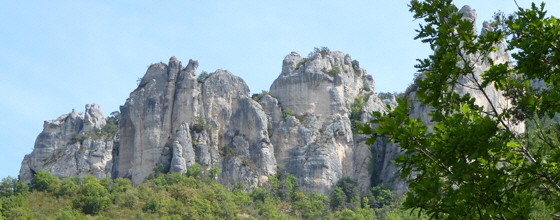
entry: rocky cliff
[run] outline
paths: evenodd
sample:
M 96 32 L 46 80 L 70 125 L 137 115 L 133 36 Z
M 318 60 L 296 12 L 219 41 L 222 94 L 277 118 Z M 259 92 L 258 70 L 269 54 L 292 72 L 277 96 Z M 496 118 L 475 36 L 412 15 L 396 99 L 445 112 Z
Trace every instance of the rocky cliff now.
M 45 122 L 44 131 L 38 136 L 34 151 L 24 159 L 19 177 L 29 182 L 34 172 L 45 170 L 58 177 L 93 175 L 99 178 L 106 177 L 112 178 L 123 177 L 132 179 L 133 183 L 140 183 L 159 166 L 164 172 L 185 173 L 194 162 L 200 164 L 204 173 L 215 167 L 221 171 L 218 178 L 221 183 L 231 186 L 238 183 L 254 186 L 263 186 L 269 177 L 279 172 L 292 174 L 297 177 L 300 185 L 307 191 L 328 192 L 341 177 L 350 177 L 357 180 L 364 190 L 371 185 L 372 166 L 384 171 L 393 166 L 388 161 L 394 157 L 376 153 L 383 160 L 371 160 L 372 150 L 382 152 L 398 152 L 394 146 L 382 144 L 371 147 L 365 144 L 365 137 L 354 134 L 356 124 L 369 120 L 369 112 L 376 110 L 384 111 L 386 104 L 374 94 L 374 80 L 349 55 L 318 49 L 311 57 L 303 58 L 295 52 L 287 55 L 283 62 L 282 73 L 270 88 L 270 92 L 251 99 L 249 88 L 242 79 L 224 70 L 219 70 L 206 76 L 197 75 L 198 62 L 191 60 L 185 67 L 173 56 L 168 64 L 160 63 L 151 65 L 135 90 L 120 109 L 119 132 L 112 136 L 95 135 L 106 125 L 99 105 L 87 105 L 84 115 L 73 112 L 52 122 Z M 395 169 L 390 168 L 381 179 L 388 183 L 395 180 L 394 175 Z M 82 137 L 78 142 L 75 137 Z
M 37 137 L 33 152 L 25 156 L 20 171 L 19 178 L 28 181 L 32 178 L 35 172 L 40 171 L 48 171 L 54 176 L 60 177 L 75 176 L 83 176 L 92 175 L 98 178 L 113 178 L 113 164 L 115 160 L 113 155 L 118 148 L 118 135 L 104 136 L 95 135 L 97 131 L 106 125 L 102 110 L 98 105 L 86 105 L 85 114 L 79 114 L 74 110 L 70 113 L 61 116 L 56 120 L 49 122 L 45 121 L 43 127 L 43 132 Z
M 198 62 L 191 59 L 185 67 L 173 56 L 167 64 L 161 63 L 151 65 L 120 111 L 117 134 L 100 133 L 106 126 L 106 121 L 98 105 L 87 105 L 84 115 L 73 112 L 45 124 L 43 132 L 38 136 L 33 152 L 24 158 L 19 177 L 28 182 L 36 171 L 48 171 L 57 177 L 90 175 L 112 178 L 122 177 L 129 178 L 137 185 L 156 170 L 173 173 L 186 173 L 191 165 L 198 163 L 206 174 L 213 168 L 219 168 L 218 181 L 229 186 L 241 183 L 252 187 L 265 185 L 269 177 L 287 172 L 297 177 L 298 184 L 306 191 L 325 193 L 330 191 L 339 179 L 346 177 L 354 178 L 364 191 L 372 185 L 387 184 L 394 190 L 401 192 L 406 191 L 406 184 L 396 176 L 398 170 L 391 162 L 400 152 L 397 146 L 381 138 L 372 146 L 365 145 L 367 137 L 355 134 L 357 125 L 370 120 L 370 111 L 385 111 L 387 105 L 396 106 L 394 98 L 382 100 L 374 93 L 374 79 L 348 55 L 322 48 L 305 57 L 293 52 L 287 55 L 283 61 L 281 73 L 271 86 L 269 92 L 250 97 L 249 88 L 242 79 L 225 70 L 218 70 L 208 75 L 197 75 Z M 474 80 L 465 78 L 462 83 L 467 86 L 457 88 L 457 93 L 474 95 L 481 105 L 488 107 L 489 102 L 499 106 L 509 104 L 500 93 L 492 89 L 486 91 L 491 100 L 484 99 L 479 91 L 469 90 L 468 83 Z M 414 84 L 408 95 L 413 102 L 411 115 L 429 124 L 428 109 L 415 100 Z M 501 44 L 498 50 L 489 56 L 497 63 L 508 62 L 510 58 Z M 461 9 L 466 19 L 476 20 L 476 12 L 469 7 Z M 476 63 L 476 78 L 488 68 L 487 64 Z M 486 24 L 482 30 L 490 28 Z

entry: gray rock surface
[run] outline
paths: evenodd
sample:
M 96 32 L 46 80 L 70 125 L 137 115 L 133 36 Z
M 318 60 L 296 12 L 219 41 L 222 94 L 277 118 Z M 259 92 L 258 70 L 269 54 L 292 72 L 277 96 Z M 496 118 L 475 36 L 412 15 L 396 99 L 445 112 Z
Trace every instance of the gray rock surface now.
M 305 190 L 323 193 L 329 192 L 339 179 L 346 177 L 356 179 L 364 191 L 371 185 L 371 173 L 368 168 L 372 154 L 371 147 L 365 144 L 366 137 L 354 134 L 352 129 L 351 110 L 356 98 L 365 99 L 365 105 L 356 117 L 362 122 L 368 121 L 369 111 L 384 111 L 386 106 L 374 93 L 374 83 L 372 77 L 359 67 L 357 62 L 352 60 L 350 56 L 341 52 L 317 51 L 311 58 L 301 58 L 299 54 L 293 52 L 284 59 L 281 75 L 275 80 L 270 89 L 271 96 L 265 96 L 259 101 L 269 118 L 272 135 L 271 139 L 280 171 L 290 173 L 297 177 L 299 183 Z M 282 118 L 281 112 L 291 111 L 293 115 Z M 393 178 L 393 173 L 387 178 Z
M 45 125 L 45 129 L 38 138 L 35 149 L 22 163 L 21 178 L 31 180 L 34 171 L 47 170 L 60 177 L 92 174 L 98 177 L 121 177 L 130 178 L 134 184 L 141 183 L 160 163 L 170 173 L 186 173 L 192 164 L 199 163 L 204 173 L 213 167 L 222 170 L 217 181 L 230 186 L 240 183 L 253 187 L 265 185 L 269 177 L 275 175 L 277 170 L 294 174 L 305 191 L 328 192 L 341 177 L 356 178 L 364 190 L 370 186 L 371 172 L 368 168 L 373 148 L 364 144 L 367 137 L 354 135 L 352 120 L 366 122 L 371 111 L 385 109 L 385 104 L 394 104 L 394 100 L 381 100 L 373 93 L 374 81 L 351 57 L 340 52 L 321 51 L 308 58 L 302 58 L 296 53 L 290 53 L 283 62 L 282 73 L 271 87 L 270 95 L 265 95 L 257 102 L 249 97 L 249 88 L 242 79 L 225 70 L 218 70 L 205 78 L 198 78 L 196 72 L 199 63 L 193 60 L 185 67 L 173 56 L 168 64 L 160 63 L 151 65 L 135 90 L 120 109 L 119 132 L 115 137 L 93 140 L 71 141 L 77 135 L 90 136 L 106 125 L 100 106 L 88 105 L 84 115 L 73 112 Z M 357 98 L 364 101 L 361 110 L 353 115 L 351 109 Z M 381 170 L 391 165 L 387 161 L 379 162 Z M 292 115 L 286 117 L 282 114 L 286 110 L 292 110 Z
M 97 105 L 86 105 L 85 113 L 83 115 L 78 113 L 74 110 L 69 114 L 63 115 L 53 121 L 49 122 L 45 121 L 43 131 L 37 138 L 35 144 L 33 152 L 25 156 L 20 171 L 19 178 L 29 182 L 35 172 L 42 171 L 49 171 L 53 176 L 62 177 L 68 177 L 92 175 L 98 178 L 112 177 L 113 161 L 113 150 L 118 144 L 118 136 L 110 137 L 106 136 L 94 137 L 95 129 L 101 129 L 106 124 L 101 108 Z M 75 140 L 80 134 L 82 139 Z
M 145 177 L 152 173 L 157 164 L 161 164 L 172 173 L 186 173 L 189 166 L 196 162 L 202 165 L 204 171 L 217 167 L 222 171 L 219 180 L 226 185 L 241 183 L 247 184 L 251 187 L 264 184 L 269 176 L 274 175 L 276 171 L 276 161 L 274 157 L 274 149 L 268 138 L 267 130 L 268 120 L 260 105 L 248 97 L 250 90 L 243 80 L 224 70 L 218 70 L 205 79 L 199 81 L 196 76 L 197 61 L 191 60 L 185 68 L 173 56 L 167 65 L 162 63 L 151 65 L 140 84 L 121 109 L 123 121 L 120 125 L 121 141 L 117 169 L 117 176 L 131 178 L 134 184 L 141 183 Z
M 83 115 L 73 111 L 51 122 L 45 122 L 43 131 L 37 138 L 33 152 L 24 158 L 20 172 L 20 178 L 29 181 L 36 171 L 48 171 L 59 177 L 93 175 L 99 178 L 129 177 L 134 184 L 139 184 L 160 165 L 169 173 L 186 173 L 193 163 L 200 164 L 204 176 L 213 168 L 220 168 L 218 182 L 231 186 L 240 183 L 253 187 L 266 185 L 268 178 L 280 172 L 293 174 L 304 191 L 324 193 L 330 192 L 339 179 L 347 177 L 356 179 L 363 192 L 373 185 L 386 184 L 399 194 L 408 190 L 404 180 L 398 178 L 398 169 L 391 163 L 400 153 L 399 147 L 380 137 L 372 147 L 365 144 L 368 137 L 355 134 L 356 124 L 368 122 L 372 111 L 386 111 L 387 106 L 396 107 L 395 97 L 382 100 L 374 93 L 374 79 L 348 55 L 338 51 L 318 50 L 305 59 L 293 51 L 283 59 L 281 75 L 271 85 L 269 94 L 261 97 L 258 102 L 249 97 L 250 90 L 244 81 L 226 70 L 218 70 L 205 78 L 197 77 L 198 62 L 190 59 L 185 68 L 174 56 L 166 63 L 152 64 L 124 105 L 120 107 L 119 133 L 112 137 L 100 137 L 95 133 L 107 124 L 99 105 L 87 105 Z M 483 94 L 466 87 L 456 87 L 459 94 L 470 94 L 477 98 L 477 104 L 487 107 L 490 102 L 501 108 L 510 105 L 501 93 L 491 88 L 486 91 L 491 100 L 483 99 Z M 431 126 L 428 114 L 431 109 L 416 102 L 412 104 L 411 115 Z M 509 58 L 502 44 L 490 57 L 496 63 L 508 62 Z M 476 63 L 475 77 L 462 79 L 462 83 L 467 84 L 474 79 L 480 80 L 480 74 L 489 67 L 484 63 Z M 460 11 L 465 14 L 464 19 L 476 20 L 476 12 L 469 7 L 465 7 Z M 408 97 L 415 102 L 415 93 L 413 88 Z M 515 125 L 519 132 L 523 131 L 523 125 Z M 485 23 L 484 28 L 489 30 L 490 26 Z

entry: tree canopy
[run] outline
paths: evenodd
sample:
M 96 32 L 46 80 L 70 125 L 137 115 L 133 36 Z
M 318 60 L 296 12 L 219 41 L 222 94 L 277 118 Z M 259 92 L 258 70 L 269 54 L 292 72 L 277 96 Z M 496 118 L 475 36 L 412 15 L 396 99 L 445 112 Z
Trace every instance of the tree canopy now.
M 410 9 L 415 19 L 422 19 L 415 39 L 428 43 L 433 52 L 427 59 L 419 59 L 416 95 L 417 100 L 406 99 L 398 101 L 399 105 L 387 113 L 373 112 L 374 119 L 369 123 L 380 125 L 376 130 L 370 124 L 361 128 L 362 132 L 371 135 L 369 143 L 373 143 L 378 136 L 386 136 L 399 145 L 403 153 L 395 162 L 401 169 L 401 177 L 408 179 L 409 189 L 403 207 L 410 209 L 417 209 L 433 218 L 466 219 L 550 219 L 559 213 L 560 152 L 557 129 L 543 125 L 542 120 L 553 116 L 560 111 L 560 28 L 557 18 L 545 15 L 544 4 L 526 9 L 520 8 L 512 15 L 498 13 L 483 34 L 477 34 L 470 19 L 465 19 L 451 0 L 411 0 Z M 411 117 L 410 110 L 412 100 L 431 107 L 430 116 L 433 129 L 420 119 Z M 501 46 L 505 48 L 515 60 L 496 63 L 491 57 Z M 499 91 L 511 105 L 499 106 L 487 93 L 492 89 Z M 460 93 L 460 89 L 478 92 L 483 102 L 468 94 Z M 524 133 L 514 128 L 525 123 L 533 125 Z M 476 67 L 487 64 L 487 70 L 477 76 Z M 484 107 L 479 103 L 487 103 Z

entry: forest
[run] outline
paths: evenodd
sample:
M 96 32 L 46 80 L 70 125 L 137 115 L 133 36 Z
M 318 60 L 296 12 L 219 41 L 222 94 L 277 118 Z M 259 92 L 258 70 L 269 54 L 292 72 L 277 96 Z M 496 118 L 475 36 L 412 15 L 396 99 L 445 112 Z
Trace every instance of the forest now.
M 245 185 L 237 185 L 231 189 L 215 182 L 214 172 L 202 172 L 198 164 L 193 164 L 187 174 L 165 174 L 156 170 L 141 184 L 132 187 L 130 180 L 125 178 L 109 179 L 97 179 L 91 176 L 60 179 L 42 171 L 36 173 L 29 185 L 10 177 L 4 178 L 0 184 L 0 219 L 393 219 L 419 219 L 417 213 L 399 209 L 399 198 L 383 187 L 373 187 L 363 196 L 354 180 L 347 178 L 341 179 L 330 195 L 302 192 L 296 183 L 296 179 L 290 174 L 273 176 L 269 180 L 269 185 L 263 188 L 257 187 L 250 189 Z

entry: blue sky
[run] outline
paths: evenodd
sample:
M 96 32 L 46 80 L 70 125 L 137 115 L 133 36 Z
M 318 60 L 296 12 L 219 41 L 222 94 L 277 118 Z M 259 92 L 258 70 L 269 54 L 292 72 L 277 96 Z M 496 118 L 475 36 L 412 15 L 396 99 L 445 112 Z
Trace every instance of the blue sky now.
M 305 56 L 316 47 L 324 46 L 350 54 L 376 80 L 376 92 L 403 92 L 411 82 L 415 71 L 416 58 L 425 58 L 430 52 L 427 45 L 413 39 L 419 21 L 414 21 L 405 1 L 285 1 L 28 1 L 2 1 L 0 9 L 0 145 L 0 177 L 17 176 L 24 155 L 31 153 L 37 135 L 42 131 L 43 121 L 52 120 L 75 109 L 83 113 L 86 104 L 99 104 L 107 115 L 117 110 L 136 87 L 136 80 L 143 75 L 151 63 L 166 62 L 174 55 L 186 65 L 191 58 L 200 62 L 199 71 L 213 72 L 217 69 L 226 69 L 243 78 L 253 93 L 268 89 L 280 72 L 283 57 L 293 51 Z M 454 1 L 457 6 L 468 4 L 478 11 L 478 23 L 490 19 L 495 11 L 513 12 L 515 8 L 514 0 Z M 554 2 L 547 5 L 550 14 L 560 17 L 560 3 Z M 518 0 L 522 7 L 529 7 L 530 1 Z

